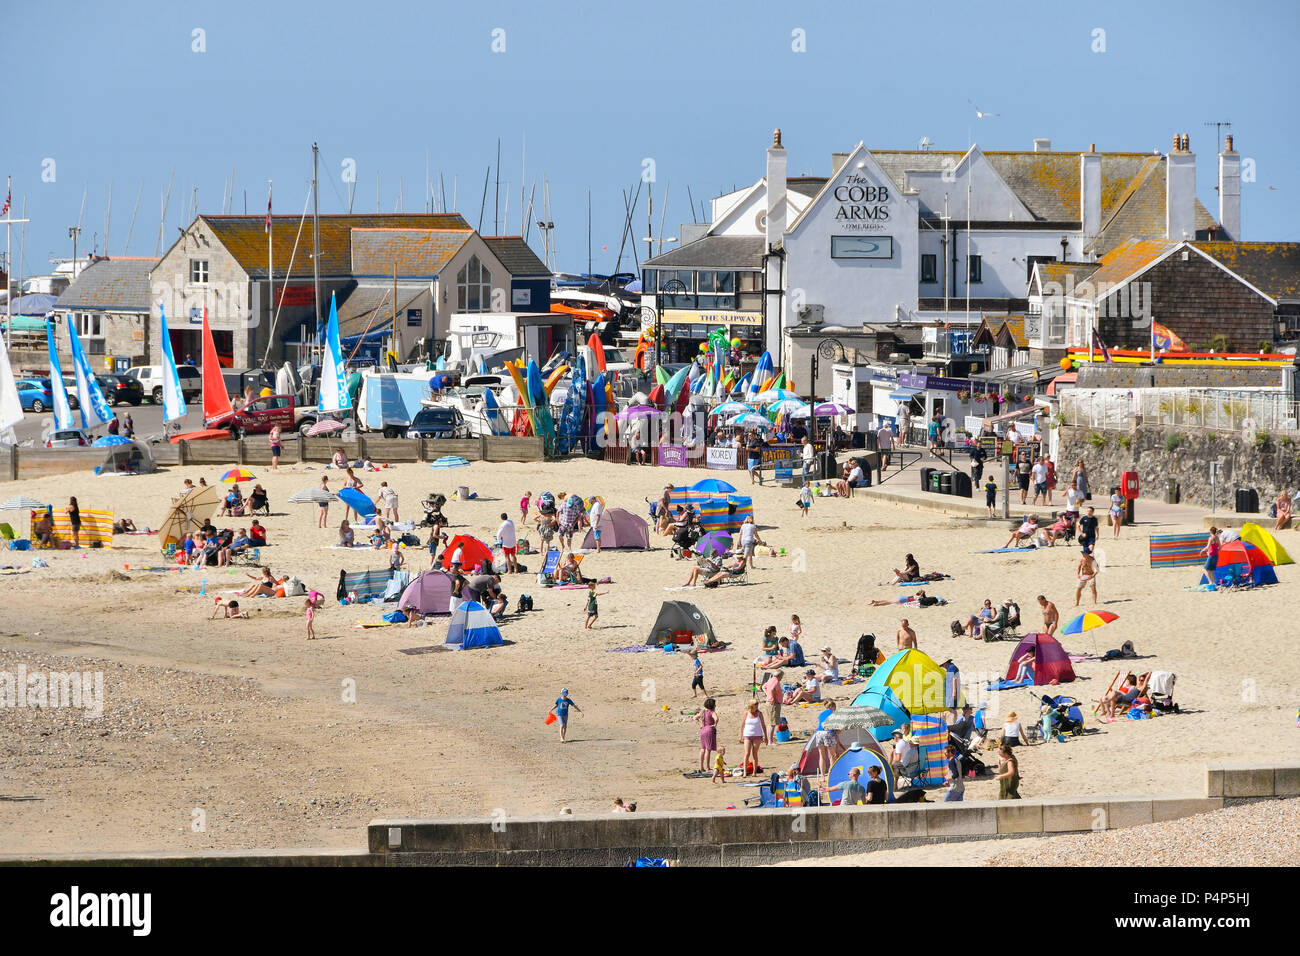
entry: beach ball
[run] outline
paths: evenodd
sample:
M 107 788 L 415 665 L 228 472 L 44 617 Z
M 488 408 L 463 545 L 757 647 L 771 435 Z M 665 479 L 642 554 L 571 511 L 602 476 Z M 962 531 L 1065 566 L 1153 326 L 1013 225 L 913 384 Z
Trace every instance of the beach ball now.
M 739 348 L 742 344 L 741 340 L 737 338 L 730 339 L 730 345 L 735 348 Z

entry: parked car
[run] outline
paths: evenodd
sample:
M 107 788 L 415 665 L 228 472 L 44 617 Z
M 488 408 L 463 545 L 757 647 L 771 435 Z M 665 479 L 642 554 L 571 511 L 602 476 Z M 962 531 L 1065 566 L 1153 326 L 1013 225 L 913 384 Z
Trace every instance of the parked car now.
M 226 415 L 216 417 L 205 422 L 205 427 L 212 429 L 228 429 L 235 438 L 248 434 L 268 433 L 277 424 L 284 433 L 297 429 L 303 433 L 317 421 L 316 409 L 298 407 L 293 395 L 274 395 L 256 399 Z
M 52 394 L 49 380 L 31 379 L 24 379 L 16 382 L 21 406 L 26 411 L 42 412 L 46 409 L 52 407 Z
M 46 448 L 81 447 L 88 446 L 90 441 L 87 435 L 79 429 L 54 431 L 46 442 Z
M 470 430 L 459 410 L 453 407 L 441 406 L 424 407 L 417 412 L 406 433 L 407 438 L 470 438 Z
M 163 366 L 159 365 L 133 367 L 126 372 L 126 377 L 136 379 L 140 384 L 143 395 L 156 405 L 161 405 L 163 395 L 162 382 Z M 198 367 L 187 365 L 178 365 L 177 369 L 183 397 L 186 402 L 200 400 L 202 395 L 202 378 Z
M 109 374 L 95 376 L 107 402 L 111 406 L 115 406 L 125 403 L 134 406 L 139 406 L 143 402 L 144 394 L 142 386 L 139 380 L 125 375 Z

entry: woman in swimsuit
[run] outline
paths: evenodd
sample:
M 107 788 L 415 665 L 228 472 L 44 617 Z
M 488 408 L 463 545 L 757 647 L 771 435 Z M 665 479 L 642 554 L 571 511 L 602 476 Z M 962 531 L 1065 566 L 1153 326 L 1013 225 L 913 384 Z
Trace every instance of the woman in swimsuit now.
M 240 595 L 245 597 L 264 596 L 275 597 L 277 581 L 267 567 L 262 567 L 260 578 L 250 574 L 245 575 L 255 582 L 243 590 Z
M 73 538 L 73 547 L 80 547 L 79 536 L 81 525 L 81 520 L 79 506 L 76 497 L 71 497 L 70 502 L 65 511 L 69 517 Z
M 764 719 L 759 710 L 758 700 L 751 700 L 747 705 L 741 734 L 738 741 L 745 747 L 742 762 L 744 776 L 759 773 L 761 769 L 758 760 L 760 746 L 770 735 Z

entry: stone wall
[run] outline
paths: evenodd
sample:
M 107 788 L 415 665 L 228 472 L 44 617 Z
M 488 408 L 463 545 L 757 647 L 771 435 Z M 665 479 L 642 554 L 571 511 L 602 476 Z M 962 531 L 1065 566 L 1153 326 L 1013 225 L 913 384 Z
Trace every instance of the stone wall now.
M 1059 426 L 1058 472 L 1067 478 L 1076 459 L 1083 458 L 1089 470 L 1090 488 L 1099 511 L 1104 511 L 1110 486 L 1118 485 L 1121 472 L 1134 469 L 1139 473 L 1143 497 L 1163 500 L 1168 480 L 1178 482 L 1182 503 L 1211 507 L 1210 461 L 1218 461 L 1217 509 L 1232 511 L 1236 488 L 1255 488 L 1259 495 L 1261 513 L 1267 514 L 1269 504 L 1284 488 L 1293 494 L 1300 489 L 1300 443 L 1286 436 L 1270 435 L 1262 448 L 1253 438 L 1244 440 L 1241 434 L 1143 425 L 1132 431 L 1101 430 L 1077 426 Z M 1090 440 L 1096 435 L 1106 441 L 1099 447 Z

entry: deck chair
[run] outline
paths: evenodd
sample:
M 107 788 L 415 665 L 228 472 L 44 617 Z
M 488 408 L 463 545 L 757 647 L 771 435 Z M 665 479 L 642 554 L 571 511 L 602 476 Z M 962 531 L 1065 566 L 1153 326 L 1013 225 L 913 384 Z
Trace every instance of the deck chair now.
M 557 569 L 560 556 L 560 551 L 557 549 L 547 551 L 543 566 L 539 573 L 539 580 L 552 580 Z
M 238 553 L 232 554 L 231 559 L 231 563 L 238 563 L 248 565 L 260 565 L 260 547 L 249 547 Z M 172 551 L 174 554 L 174 547 Z
M 750 584 L 748 576 L 748 564 L 746 563 L 745 567 L 738 572 L 728 572 L 728 577 L 721 580 L 719 583 L 724 585 L 737 584 Z

